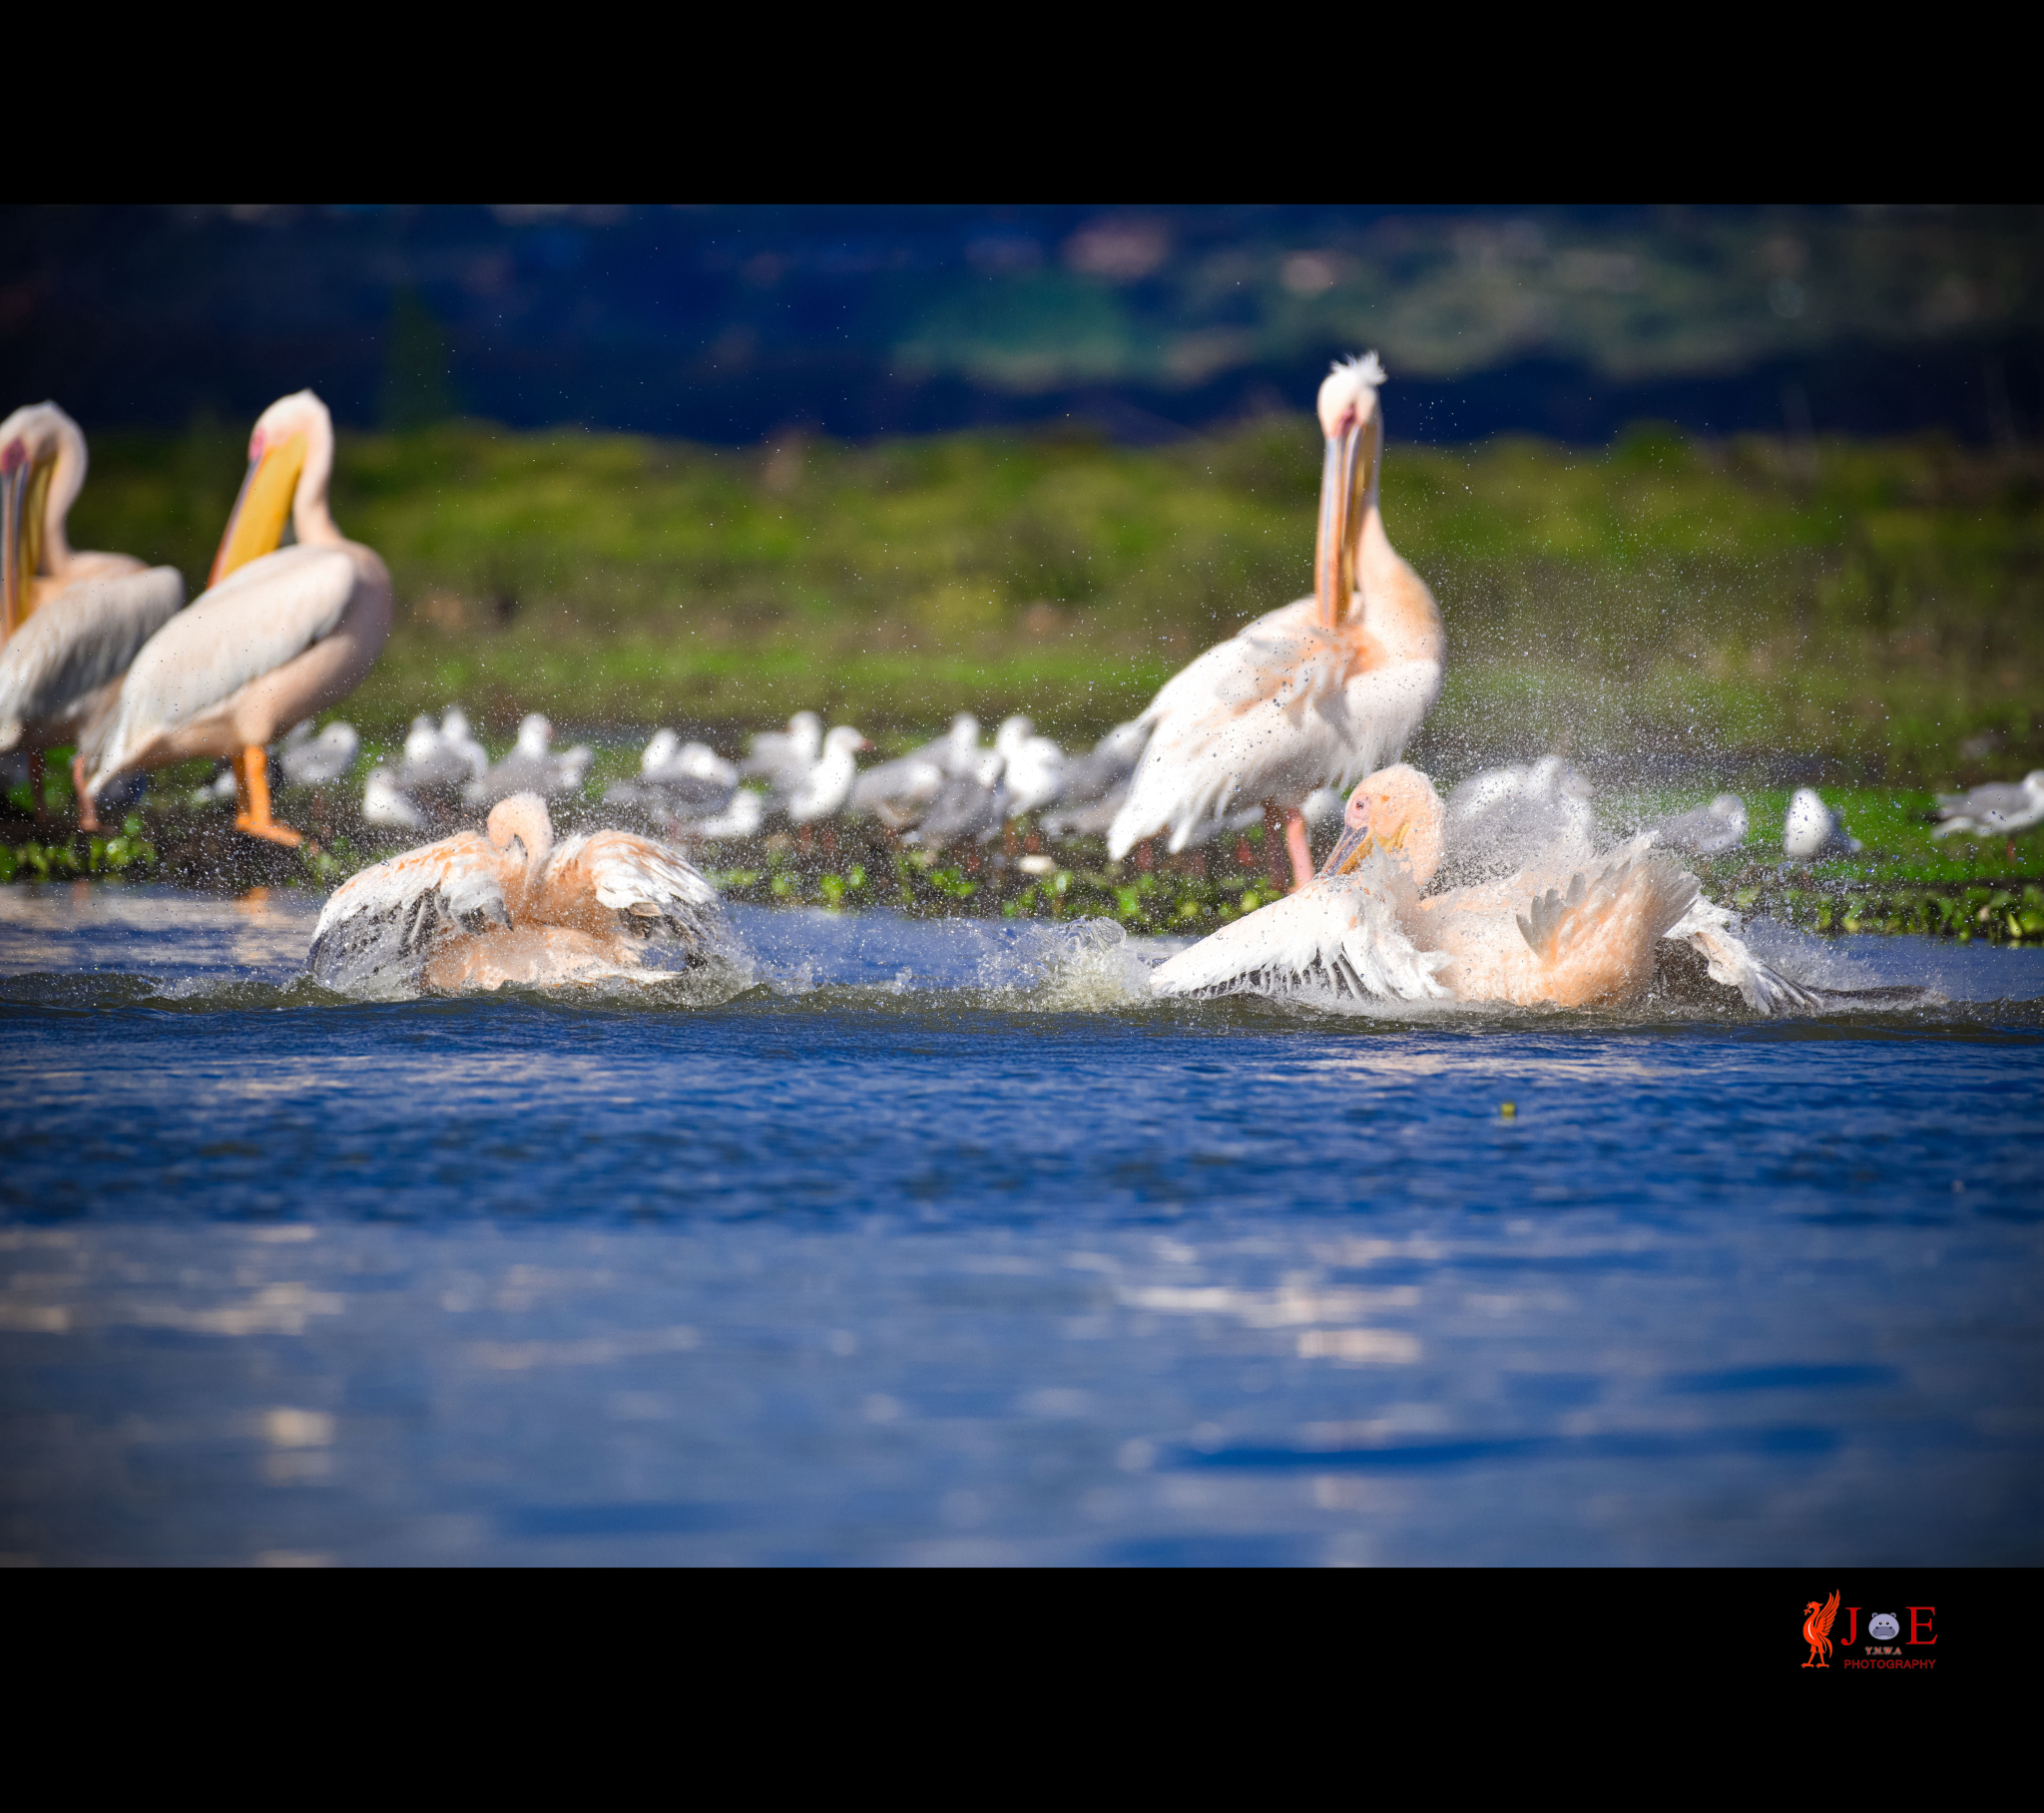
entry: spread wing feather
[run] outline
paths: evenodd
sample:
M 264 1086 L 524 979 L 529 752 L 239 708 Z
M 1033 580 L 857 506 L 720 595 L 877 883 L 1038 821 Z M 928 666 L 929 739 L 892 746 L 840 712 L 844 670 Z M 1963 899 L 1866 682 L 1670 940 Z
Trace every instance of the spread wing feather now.
M 163 625 L 137 655 L 123 687 L 119 713 L 100 763 L 99 774 L 112 773 L 155 732 L 194 717 L 229 698 L 248 683 L 279 668 L 336 629 L 353 594 L 357 577 L 353 562 L 339 549 L 294 545 L 250 562 Z
M 1354 876 L 1318 878 L 1304 888 L 1242 918 L 1168 961 L 1152 974 L 1152 987 L 1162 995 L 1204 997 L 1251 993 L 1270 995 L 1331 995 L 1359 1000 L 1412 1001 L 1445 998 L 1446 992 L 1433 975 L 1450 961 L 1445 954 L 1418 951 L 1401 928 L 1387 892 Z
M 145 645 L 184 604 L 184 583 L 175 568 L 162 567 L 71 587 L 37 612 L 0 652 L 0 751 L 14 747 L 29 724 L 55 717 L 127 671 Z
M 1316 602 L 1308 597 L 1258 619 L 1235 637 L 1207 651 L 1166 683 L 1138 721 L 1150 728 L 1149 741 L 1110 833 L 1110 853 L 1117 860 L 1140 839 L 1169 830 L 1171 850 L 1182 850 L 1205 822 L 1225 815 L 1236 802 L 1299 798 L 1316 786 L 1346 787 L 1396 753 L 1439 689 L 1439 664 L 1419 661 L 1371 669 L 1366 639 L 1352 626 L 1330 632 L 1318 625 Z
M 479 833 L 463 832 L 364 869 L 334 892 L 320 914 L 307 960 L 311 979 L 336 992 L 365 995 L 415 993 L 438 939 L 456 928 L 468 935 L 512 923 L 503 892 L 507 872 L 518 866 Z
M 678 850 L 629 831 L 605 830 L 572 836 L 555 850 L 546 867 L 540 885 L 552 898 L 571 901 L 587 900 L 615 915 L 619 927 L 641 937 L 671 936 L 692 952 L 700 951 L 717 937 L 724 923 L 718 892 Z

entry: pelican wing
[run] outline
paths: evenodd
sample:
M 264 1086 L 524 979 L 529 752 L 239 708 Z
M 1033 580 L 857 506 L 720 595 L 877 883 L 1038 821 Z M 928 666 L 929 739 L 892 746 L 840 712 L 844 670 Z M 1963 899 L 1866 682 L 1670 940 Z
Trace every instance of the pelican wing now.
M 504 893 L 505 876 L 518 865 L 476 832 L 463 832 L 439 842 L 423 846 L 360 871 L 329 896 L 316 925 L 306 965 L 312 980 L 336 992 L 360 995 L 386 995 L 415 992 L 437 944 L 446 937 L 474 934 L 512 924 Z
M 163 625 L 137 655 L 122 690 L 119 713 L 94 778 L 114 772 L 154 733 L 192 718 L 227 699 L 249 683 L 276 670 L 336 629 L 356 587 L 356 570 L 347 555 L 337 549 L 299 545 L 277 551 L 247 564 Z
M 1110 836 L 1110 854 L 1118 860 L 1137 840 L 1169 831 L 1171 850 L 1183 850 L 1205 821 L 1224 816 L 1235 802 L 1254 803 L 1270 796 L 1293 802 L 1318 785 L 1345 788 L 1388 758 L 1416 726 L 1439 686 L 1438 662 L 1383 664 L 1365 632 L 1351 624 L 1330 632 L 1318 625 L 1314 600 L 1304 599 L 1260 618 L 1234 638 L 1207 651 L 1165 684 L 1140 719 L 1152 732 Z
M 541 888 L 558 913 L 570 919 L 610 918 L 621 928 L 643 938 L 671 935 L 693 953 L 712 941 L 722 927 L 722 909 L 717 891 L 679 851 L 657 841 L 628 832 L 608 830 L 571 836 L 552 854 L 541 879 Z
M 184 583 L 176 569 L 160 566 L 148 571 L 72 586 L 36 613 L 0 652 L 0 751 L 15 747 L 29 724 L 54 717 L 127 671 L 145 645 L 184 604 Z
M 1445 954 L 1418 951 L 1399 924 L 1387 886 L 1353 875 L 1318 878 L 1297 892 L 1247 915 L 1166 962 L 1152 976 L 1153 989 L 1161 995 L 1209 997 L 1246 993 L 1273 995 L 1333 995 L 1364 999 L 1410 1001 L 1445 998 L 1447 992 L 1433 976 L 1450 961 Z
M 1754 1012 L 1771 1017 L 1794 1011 L 1811 1012 L 1872 1008 L 1895 1009 L 1932 1004 L 1940 999 L 1936 992 L 1911 985 L 1882 985 L 1859 989 L 1839 989 L 1793 980 L 1761 959 L 1741 938 L 1738 916 L 1699 893 L 1683 916 L 1663 936 L 1669 940 L 1687 945 L 1704 958 L 1710 978 L 1737 991 Z

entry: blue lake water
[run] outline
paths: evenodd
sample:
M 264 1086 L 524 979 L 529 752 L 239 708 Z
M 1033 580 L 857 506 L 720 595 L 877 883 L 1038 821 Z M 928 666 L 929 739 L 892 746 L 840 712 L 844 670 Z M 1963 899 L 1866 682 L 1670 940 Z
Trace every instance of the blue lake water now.
M 2044 1189 L 2044 955 L 1885 938 L 1772 946 L 1813 979 L 1934 982 L 1948 1006 L 1764 1024 L 1737 1008 L 1658 1005 L 1624 1016 L 1458 1013 L 1391 1022 L 1251 1003 L 1150 1005 L 1139 994 L 1144 951 L 1107 932 L 740 911 L 759 976 L 731 999 L 670 993 L 343 1005 L 294 985 L 315 904 L 88 888 L 0 890 L 0 1553 L 13 1561 L 251 1563 L 2035 1563 L 2044 1559 L 2044 1414 L 2038 1320 Z

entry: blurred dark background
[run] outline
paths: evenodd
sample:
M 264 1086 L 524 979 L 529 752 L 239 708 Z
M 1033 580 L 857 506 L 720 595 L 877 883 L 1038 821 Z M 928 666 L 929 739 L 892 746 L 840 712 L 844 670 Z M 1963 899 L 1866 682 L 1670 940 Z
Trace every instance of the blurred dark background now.
M 1458 209 L 1276 207 L 761 208 L 495 207 L 9 208 L 0 212 L 0 395 L 57 398 L 92 429 L 244 422 L 282 391 L 312 385 L 346 427 L 414 428 L 459 415 L 527 428 L 567 424 L 744 445 L 795 428 L 848 438 L 1075 419 L 1137 446 L 1308 401 L 1330 356 L 1376 346 L 1396 382 L 1394 432 L 1403 439 L 1457 443 L 1509 431 L 1601 446 L 1631 421 L 1659 418 L 1693 433 L 1899 434 L 1938 428 L 1972 444 L 2034 439 L 2044 424 L 2044 209 L 2027 208 Z

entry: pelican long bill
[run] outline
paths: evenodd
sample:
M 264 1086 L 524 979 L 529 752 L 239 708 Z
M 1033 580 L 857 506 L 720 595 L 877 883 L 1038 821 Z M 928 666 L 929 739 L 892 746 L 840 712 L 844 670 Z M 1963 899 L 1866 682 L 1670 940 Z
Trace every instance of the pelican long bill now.
M 0 454 L 0 512 L 5 524 L 0 527 L 0 562 L 4 562 L 4 578 L 0 578 L 0 589 L 4 589 L 4 604 L 0 604 L 0 643 L 12 635 L 36 608 L 35 577 L 41 564 L 43 519 L 54 455 L 33 456 L 20 438 L 13 438 Z
M 264 446 L 253 457 L 221 543 L 208 582 L 212 587 L 253 560 L 275 551 L 280 544 L 284 525 L 290 516 L 297 483 L 307 456 L 307 438 L 301 431 Z
M 1315 559 L 1314 589 L 1323 628 L 1337 628 L 1345 617 L 1352 594 L 1354 579 L 1352 540 L 1358 452 L 1361 438 L 1361 424 L 1351 415 L 1339 432 L 1325 439 Z

